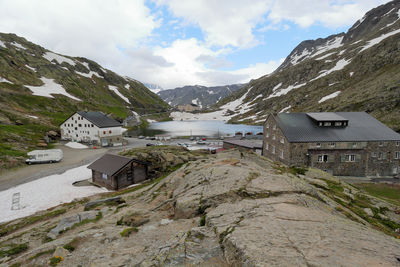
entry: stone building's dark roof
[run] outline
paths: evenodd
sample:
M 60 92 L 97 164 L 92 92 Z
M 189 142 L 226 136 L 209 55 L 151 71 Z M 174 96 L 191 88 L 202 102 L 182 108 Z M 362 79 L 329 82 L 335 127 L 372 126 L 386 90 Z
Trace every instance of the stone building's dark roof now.
M 347 127 L 329 127 L 319 126 L 305 113 L 280 113 L 275 116 L 277 124 L 289 142 L 330 142 L 363 141 L 389 141 L 400 140 L 400 135 L 371 116 L 364 112 L 336 112 L 335 114 L 349 121 Z
M 110 154 L 106 154 L 88 166 L 87 168 L 112 176 L 113 175 L 123 168 L 128 164 L 135 160 L 131 158 L 126 157 Z
M 123 125 L 119 122 L 109 117 L 101 112 L 89 111 L 90 112 L 78 111 L 77 113 L 91 122 L 100 128 L 111 127 L 119 127 Z

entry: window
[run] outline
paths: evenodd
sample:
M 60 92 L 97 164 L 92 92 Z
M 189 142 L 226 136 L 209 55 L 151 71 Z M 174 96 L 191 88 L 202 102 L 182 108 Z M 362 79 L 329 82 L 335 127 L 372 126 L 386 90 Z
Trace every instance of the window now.
M 381 142 L 383 141 L 379 142 L 379 146 L 383 146 L 383 142 Z
M 321 143 L 316 143 L 316 147 L 321 147 Z
M 76 130 L 77 130 L 77 127 L 73 128 Z
M 323 123 L 321 122 L 319 122 L 319 126 L 323 126 Z
M 103 131 L 103 134 L 106 134 L 106 131 Z
M 91 123 L 91 127 L 94 127 L 93 123 L 92 125 Z
M 396 146 L 400 146 L 400 141 L 396 141 Z
M 77 120 L 75 120 L 75 124 L 77 124 Z
M 267 150 L 269 150 L 269 145 L 270 144 L 266 143 L 265 148 Z
M 331 126 L 331 122 L 324 122 L 324 126 Z
M 87 127 L 85 123 L 84 126 L 85 127 Z
M 281 138 L 280 141 L 283 145 L 284 143 L 284 138 Z
M 348 162 L 355 162 L 355 160 L 356 156 L 354 155 L 345 155 L 345 161 Z
M 276 140 L 276 136 L 274 135 L 272 135 L 272 140 Z
M 102 178 L 104 179 L 108 179 L 108 178 L 107 174 L 103 173 L 102 174 Z
M 110 129 L 109 131 L 110 135 L 112 132 Z
M 267 129 L 269 129 L 269 123 L 267 123 L 266 126 Z
M 383 152 L 379 152 L 378 155 L 378 159 L 383 159 Z
M 328 160 L 328 155 L 318 155 L 318 162 L 327 162 Z
M 377 157 L 377 152 L 372 152 L 371 155 L 371 157 Z
M 68 132 L 69 133 L 71 133 L 69 129 Z
M 334 125 L 337 126 L 342 126 L 342 122 L 335 122 Z
M 398 151 L 396 151 L 395 154 L 394 158 L 396 159 L 400 159 L 400 152 Z
M 353 142 L 352 145 L 353 148 L 355 148 L 359 145 L 358 144 L 357 142 Z
M 334 148 L 336 144 L 334 143 L 336 142 L 332 142 L 331 144 L 330 142 L 330 147 Z
M 266 132 L 266 137 L 269 138 L 269 134 L 270 133 Z
M 273 130 L 276 130 L 276 125 L 273 125 Z
M 82 127 L 82 124 L 78 124 L 78 127 Z
M 282 149 L 280 152 L 280 158 L 283 159 L 284 157 L 284 152 Z
M 275 154 L 275 147 L 276 146 L 272 145 L 272 153 Z

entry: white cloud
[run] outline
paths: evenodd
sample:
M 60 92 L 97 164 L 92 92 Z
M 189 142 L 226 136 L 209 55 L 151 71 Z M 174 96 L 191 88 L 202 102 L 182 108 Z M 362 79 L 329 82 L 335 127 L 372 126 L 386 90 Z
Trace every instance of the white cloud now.
M 0 5 L 0 30 L 15 33 L 56 52 L 74 56 L 84 56 L 111 65 L 118 61 L 121 55 L 119 50 L 126 48 L 138 46 L 143 40 L 149 36 L 159 23 L 156 18 L 151 15 L 150 11 L 145 5 L 143 0 L 122 0 L 114 1 L 100 0 L 96 1 L 82 0 L 71 0 L 65 1 L 43 0 L 38 1 L 24 0 L 15 0 L 9 1 L 1 0 Z

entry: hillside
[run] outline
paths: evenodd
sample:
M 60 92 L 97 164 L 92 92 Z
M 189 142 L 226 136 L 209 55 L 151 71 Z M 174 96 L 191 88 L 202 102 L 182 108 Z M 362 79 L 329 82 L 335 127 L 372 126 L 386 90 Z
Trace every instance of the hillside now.
M 311 169 L 302 174 L 303 170 L 288 169 L 255 154 L 242 153 L 234 150 L 206 156 L 197 155 L 197 160 L 187 152 L 176 154 L 151 149 L 137 154 L 153 154 L 165 159 L 162 163 L 177 170 L 165 177 L 161 177 L 136 187 L 77 200 L 33 215 L 0 225 L 0 265 L 9 266 L 49 266 L 49 262 L 60 262 L 60 266 L 268 266 L 397 266 L 400 248 L 399 235 L 394 229 L 399 228 L 400 215 L 395 213 L 395 206 L 374 197 L 319 170 Z
M 245 85 L 239 84 L 232 84 L 234 85 L 219 86 L 209 87 L 197 85 L 191 86 L 178 87 L 178 88 L 159 91 L 157 94 L 166 102 L 170 105 L 173 106 L 189 104 L 193 103 L 199 105 L 202 109 L 206 109 L 214 105 L 219 101 L 235 92 Z
M 366 111 L 397 131 L 400 131 L 400 2 L 393 1 L 369 11 L 346 32 L 320 39 L 303 41 L 293 50 L 282 64 L 275 72 L 252 81 L 234 95 L 220 101 L 216 107 L 229 112 L 225 114 L 234 122 L 262 123 L 269 112 L 277 112 L 338 111 Z
M 140 114 L 160 112 L 168 110 L 169 106 L 142 84 L 132 79 L 119 76 L 115 73 L 102 67 L 94 61 L 80 57 L 75 58 L 57 54 L 13 34 L 0 33 L 0 168 L 17 165 L 21 162 L 27 150 L 36 148 L 39 140 L 45 135 L 46 131 L 58 129 L 58 125 L 76 110 L 100 110 L 118 119 L 123 119 L 134 111 Z

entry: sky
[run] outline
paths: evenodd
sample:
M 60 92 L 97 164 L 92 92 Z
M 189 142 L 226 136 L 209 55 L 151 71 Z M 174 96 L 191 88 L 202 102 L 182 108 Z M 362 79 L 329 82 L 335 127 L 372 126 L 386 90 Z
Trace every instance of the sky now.
M 86 57 L 121 75 L 125 75 L 143 82 L 156 84 L 166 89 L 189 85 L 198 85 L 213 86 L 248 82 L 273 71 L 281 64 L 286 56 L 303 40 L 315 39 L 346 31 L 369 10 L 390 1 L 383 0 L 144 0 L 0 0 L 0 32 L 14 33 L 57 53 L 72 56 Z

